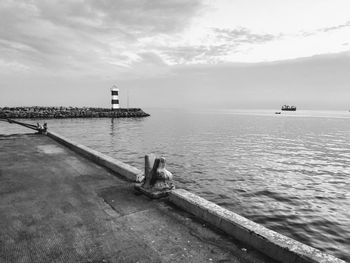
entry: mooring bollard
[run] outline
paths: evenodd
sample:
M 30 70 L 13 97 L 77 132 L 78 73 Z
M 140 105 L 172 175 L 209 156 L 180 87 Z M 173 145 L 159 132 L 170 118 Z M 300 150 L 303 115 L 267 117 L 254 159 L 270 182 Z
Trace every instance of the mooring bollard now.
M 155 162 L 156 156 L 153 154 L 148 154 L 150 155 L 145 155 L 145 168 L 144 172 L 145 176 L 144 183 L 143 181 L 142 187 L 147 189 L 151 188 L 151 172 Z
M 173 176 L 171 172 L 166 169 L 166 162 L 165 158 L 161 157 L 162 158 L 157 158 L 154 154 L 150 154 L 145 156 L 145 176 L 144 181 L 139 184 L 135 184 L 135 189 L 139 191 L 152 198 L 160 198 L 168 195 L 169 191 L 175 188 L 173 181 Z
M 47 123 L 45 123 L 42 125 L 38 123 L 37 124 L 37 130 L 39 134 L 47 134 Z

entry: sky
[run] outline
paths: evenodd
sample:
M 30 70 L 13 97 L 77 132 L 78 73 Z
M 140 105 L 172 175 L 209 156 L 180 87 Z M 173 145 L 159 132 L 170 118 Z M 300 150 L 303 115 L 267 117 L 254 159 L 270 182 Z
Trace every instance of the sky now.
M 297 0 L 291 1 L 269 0 L 219 0 L 215 1 L 179 0 L 78 0 L 74 1 L 48 0 L 0 0 L 0 106 L 89 106 L 110 107 L 110 88 L 114 85 L 119 86 L 121 107 L 127 107 L 127 95 L 130 107 L 204 108 L 275 109 L 285 104 L 295 105 L 302 109 L 325 109 L 348 110 L 350 105 L 350 0 Z

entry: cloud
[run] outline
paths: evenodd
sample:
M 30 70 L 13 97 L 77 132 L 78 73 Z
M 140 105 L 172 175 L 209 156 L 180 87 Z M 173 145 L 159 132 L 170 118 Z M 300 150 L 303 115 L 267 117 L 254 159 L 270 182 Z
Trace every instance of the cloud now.
M 245 28 L 230 29 L 226 29 L 214 28 L 213 30 L 216 35 L 217 38 L 222 40 L 236 44 L 248 43 L 251 44 L 262 43 L 274 40 L 278 38 L 280 36 L 276 36 L 271 34 L 259 34 L 253 33 L 249 30 Z
M 42 0 L 37 2 L 36 6 L 43 18 L 55 24 L 98 34 L 109 34 L 114 33 L 121 36 L 131 38 L 150 35 L 148 34 L 167 33 L 182 30 L 200 7 L 200 2 L 196 0 L 187 1 L 183 0 L 164 1 L 158 0 L 149 1 L 145 0 L 103 0 L 99 1 L 91 0 L 83 0 L 71 2 L 55 0 L 49 1 Z
M 200 6 L 200 1 L 175 0 L 171 1 L 157 0 L 150 1 L 146 0 L 126 0 L 118 1 L 110 0 L 98 1 L 90 0 L 89 3 L 93 9 L 102 13 L 103 15 L 103 22 L 107 25 L 127 25 L 127 28 L 139 34 L 145 35 L 151 33 L 167 33 L 182 30 L 191 18 L 198 10 Z
M 91 75 L 125 76 L 125 72 L 131 72 L 137 69 L 146 72 L 160 70 L 162 75 L 165 71 L 161 68 L 181 64 L 213 64 L 231 61 L 248 61 L 252 62 L 287 59 L 316 53 L 339 52 L 347 48 L 341 30 L 348 26 L 350 22 L 336 26 L 324 28 L 318 34 L 326 35 L 326 32 L 335 31 L 340 32 L 338 38 L 333 38 L 334 43 L 328 44 L 322 39 L 301 37 L 301 35 L 291 36 L 284 33 L 266 33 L 258 28 L 253 29 L 244 23 L 232 25 L 230 21 L 224 25 L 219 23 L 213 24 L 207 23 L 211 17 L 205 1 L 195 0 L 78 0 L 71 1 L 51 0 L 33 0 L 29 1 L 1 0 L 0 5 L 0 51 L 1 57 L 0 72 L 4 72 L 7 64 L 6 73 L 16 70 L 32 74 Z M 314 43 L 323 43 L 321 47 L 313 48 Z M 240 16 L 234 16 L 238 22 Z M 305 43 L 299 39 L 306 39 Z M 209 14 L 206 18 L 203 13 Z M 341 47 L 337 46 L 339 41 Z
M 189 44 L 185 45 L 181 43 L 176 43 L 175 45 L 167 46 L 159 46 L 158 48 L 166 61 L 170 64 L 181 64 L 212 63 L 217 63 L 224 62 L 228 56 L 238 52 L 243 48 L 247 48 L 251 45 L 257 45 L 272 41 L 279 39 L 281 35 L 276 36 L 271 34 L 261 34 L 253 33 L 249 30 L 245 28 L 229 29 L 211 28 L 206 31 L 207 38 L 201 44 L 197 45 Z
M 348 27 L 350 27 L 350 21 L 347 22 L 347 23 L 335 26 L 323 28 L 318 31 L 327 32 L 337 30 Z
M 342 24 L 341 24 L 333 26 L 320 28 L 317 29 L 312 31 L 305 31 L 301 32 L 301 35 L 304 37 L 314 36 L 315 35 L 324 33 L 335 32 L 345 29 L 349 29 L 350 27 L 350 21 L 347 22 Z
M 137 56 L 139 45 L 139 38 L 165 33 L 177 32 L 183 30 L 200 7 L 200 2 L 196 0 L 189 1 L 185 0 L 164 1 L 158 0 L 147 1 L 125 0 L 104 0 L 100 1 L 88 0 L 64 1 L 55 0 L 19 1 L 3 0 L 0 4 L 0 46 L 1 58 L 9 63 L 22 65 L 40 71 L 52 69 L 56 72 L 63 71 L 82 71 L 95 72 L 103 69 L 117 72 L 137 61 Z

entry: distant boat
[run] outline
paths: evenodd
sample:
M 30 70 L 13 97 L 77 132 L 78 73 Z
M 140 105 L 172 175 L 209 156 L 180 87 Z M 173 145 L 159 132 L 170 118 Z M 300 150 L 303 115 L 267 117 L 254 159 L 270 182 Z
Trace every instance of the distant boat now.
M 296 106 L 283 105 L 281 109 L 283 111 L 296 111 L 297 107 L 296 109 Z
M 275 114 L 281 114 L 281 112 L 275 112 Z

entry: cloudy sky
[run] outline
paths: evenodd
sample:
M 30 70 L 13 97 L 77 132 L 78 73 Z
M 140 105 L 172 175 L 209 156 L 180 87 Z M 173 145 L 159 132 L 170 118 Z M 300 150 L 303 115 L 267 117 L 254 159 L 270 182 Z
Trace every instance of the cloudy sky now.
M 109 89 L 114 83 L 121 89 L 121 105 L 126 107 L 126 94 L 129 93 L 130 106 L 151 107 L 250 108 L 279 108 L 281 104 L 294 104 L 303 109 L 350 109 L 350 4 L 349 0 L 297 0 L 291 1 L 269 0 L 219 0 L 215 1 L 175 0 L 78 0 L 74 1 L 48 0 L 30 0 L 22 1 L 0 0 L 0 106 L 41 105 L 103 106 L 109 108 L 110 98 Z

